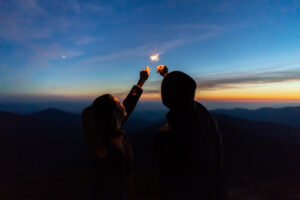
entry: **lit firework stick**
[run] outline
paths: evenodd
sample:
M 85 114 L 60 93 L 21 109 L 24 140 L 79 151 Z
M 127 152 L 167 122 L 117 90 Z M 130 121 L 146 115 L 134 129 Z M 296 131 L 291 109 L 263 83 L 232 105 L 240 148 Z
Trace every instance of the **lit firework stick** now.
M 159 54 L 154 54 L 150 56 L 151 61 L 155 62 L 159 61 Z
M 155 62 L 159 61 L 159 57 L 162 53 L 163 52 L 159 53 L 156 53 L 150 56 L 150 60 L 154 62 Z
M 162 74 L 160 75 L 165 76 L 168 72 L 168 68 L 164 65 L 158 65 L 156 71 L 156 72 Z M 163 52 L 159 53 L 156 53 L 150 56 L 150 60 L 153 62 L 155 62 L 159 61 L 159 57 Z

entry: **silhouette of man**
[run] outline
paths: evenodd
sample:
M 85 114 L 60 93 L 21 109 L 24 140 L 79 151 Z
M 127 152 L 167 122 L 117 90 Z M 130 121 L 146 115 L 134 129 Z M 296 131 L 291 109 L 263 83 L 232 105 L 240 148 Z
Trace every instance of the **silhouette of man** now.
M 187 199 L 196 200 L 200 199 L 209 200 L 221 200 L 228 199 L 224 187 L 223 171 L 222 162 L 222 147 L 221 136 L 215 120 L 204 106 L 194 100 L 196 87 L 196 82 L 188 75 L 180 71 L 176 71 L 169 73 L 166 66 L 158 66 L 157 72 L 164 76 L 161 86 L 161 95 L 163 104 L 170 109 L 166 116 L 168 122 L 162 130 L 155 135 L 155 149 L 158 159 L 161 198 L 165 200 Z

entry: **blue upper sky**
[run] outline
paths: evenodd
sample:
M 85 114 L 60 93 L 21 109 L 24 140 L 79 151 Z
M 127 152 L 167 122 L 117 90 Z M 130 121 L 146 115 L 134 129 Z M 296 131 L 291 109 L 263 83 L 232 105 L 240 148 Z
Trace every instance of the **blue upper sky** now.
M 148 64 L 153 72 L 145 89 L 145 98 L 154 99 L 158 98 L 160 76 L 154 73 L 156 64 L 166 64 L 172 70 L 183 70 L 198 81 L 198 96 L 215 100 L 229 99 L 233 101 L 240 99 L 278 100 L 279 99 L 300 101 L 300 93 L 295 94 L 300 85 L 300 1 L 266 1 L 262 0 L 240 1 L 197 1 L 193 0 L 145 1 L 121 1 L 41 0 L 0 0 L 0 102 L 29 101 L 68 99 L 88 99 L 107 92 L 122 97 L 138 79 L 138 71 Z M 158 63 L 150 62 L 149 57 L 153 52 L 163 52 Z

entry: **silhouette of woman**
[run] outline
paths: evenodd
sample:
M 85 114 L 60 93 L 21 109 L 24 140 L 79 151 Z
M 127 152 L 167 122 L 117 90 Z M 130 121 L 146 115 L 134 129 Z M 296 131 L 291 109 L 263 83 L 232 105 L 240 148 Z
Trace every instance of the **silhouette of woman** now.
M 103 95 L 95 99 L 92 105 L 84 109 L 82 113 L 82 121 L 84 134 L 90 150 L 95 158 L 95 178 L 94 187 L 95 185 L 94 197 L 99 199 L 120 200 L 126 200 L 131 199 L 131 177 L 133 158 L 133 154 L 131 145 L 128 139 L 124 133 L 122 127 L 127 119 L 134 109 L 143 91 L 142 87 L 149 76 L 149 66 L 140 72 L 140 79 L 137 84 L 133 87 L 123 103 L 122 103 L 115 97 L 109 94 Z

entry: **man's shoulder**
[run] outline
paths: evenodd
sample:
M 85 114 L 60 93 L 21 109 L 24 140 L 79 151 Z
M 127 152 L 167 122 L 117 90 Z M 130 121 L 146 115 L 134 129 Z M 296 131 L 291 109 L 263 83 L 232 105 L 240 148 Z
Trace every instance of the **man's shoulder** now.
M 170 135 L 171 129 L 171 128 L 169 124 L 167 122 L 160 130 L 156 132 L 155 136 L 155 140 L 162 140 L 160 139 L 165 138 L 169 133 Z
M 195 101 L 196 109 L 203 114 L 209 116 L 210 114 L 210 113 L 207 108 L 200 103 Z
M 164 124 L 164 126 L 158 131 L 161 132 L 165 132 L 163 133 L 171 131 L 171 127 L 170 127 L 169 123 L 168 123 Z
M 213 116 L 205 106 L 204 106 L 200 103 L 199 102 L 195 102 L 196 104 L 197 109 L 200 114 L 201 112 L 201 115 L 202 117 L 207 119 L 211 121 L 211 120 L 213 121 L 215 120 Z

